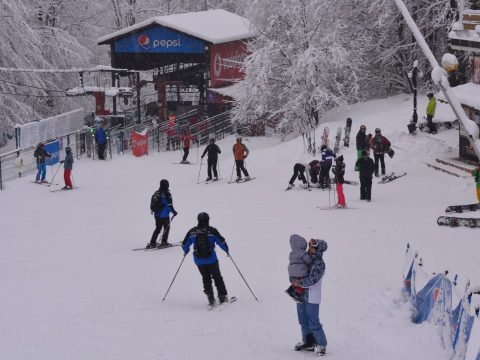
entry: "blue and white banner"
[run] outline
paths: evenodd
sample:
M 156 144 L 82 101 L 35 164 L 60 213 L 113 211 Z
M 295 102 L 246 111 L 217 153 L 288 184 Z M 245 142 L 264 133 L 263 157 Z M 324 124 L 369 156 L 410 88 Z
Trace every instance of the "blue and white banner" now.
M 46 165 L 54 165 L 60 162 L 60 142 L 57 140 L 52 142 L 45 144 L 45 151 L 50 154 L 51 154 L 51 157 L 46 159 Z

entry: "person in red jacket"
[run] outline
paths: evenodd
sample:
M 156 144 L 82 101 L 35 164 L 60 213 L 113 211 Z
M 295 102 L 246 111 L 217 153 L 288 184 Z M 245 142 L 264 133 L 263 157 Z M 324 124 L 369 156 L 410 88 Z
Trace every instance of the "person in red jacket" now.
M 189 130 L 184 130 L 181 136 L 180 137 L 184 154 L 181 163 L 186 164 L 188 164 L 187 158 L 189 154 L 189 149 L 192 141 L 196 141 L 196 137 L 191 135 L 188 131 Z
M 371 139 L 370 144 L 370 148 L 373 150 L 375 166 L 375 176 L 378 177 L 379 175 L 379 162 L 381 163 L 381 167 L 382 175 L 385 175 L 385 165 L 384 156 L 386 152 L 390 149 L 391 145 L 390 141 L 385 137 L 381 133 L 381 129 L 377 128 L 375 130 L 375 136 Z

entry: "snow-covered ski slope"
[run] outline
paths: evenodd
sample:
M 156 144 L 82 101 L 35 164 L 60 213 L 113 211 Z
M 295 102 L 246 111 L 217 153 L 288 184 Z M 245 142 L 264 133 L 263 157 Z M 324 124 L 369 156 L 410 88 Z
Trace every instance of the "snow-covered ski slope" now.
M 221 182 L 197 185 L 198 166 L 171 164 L 181 159 L 181 153 L 155 153 L 139 158 L 128 155 L 103 162 L 83 159 L 74 164 L 74 180 L 80 190 L 51 193 L 48 187 L 32 184 L 30 177 L 7 183 L 7 190 L 0 192 L 0 320 L 0 359 L 102 359 L 185 359 L 234 360 L 311 358 L 314 354 L 293 352 L 292 347 L 301 338 L 294 303 L 283 292 L 288 286 L 287 270 L 290 234 L 297 233 L 309 238 L 324 238 L 329 245 L 325 258 L 327 268 L 323 286 L 321 318 L 328 339 L 327 356 L 331 359 L 403 359 L 448 359 L 434 326 L 410 324 L 408 304 L 402 303 L 401 290 L 405 248 L 408 241 L 422 255 L 426 271 L 458 273 L 463 280 L 469 277 L 474 285 L 480 283 L 480 233 L 476 229 L 439 227 L 435 222 L 447 205 L 476 202 L 472 178 L 457 178 L 431 169 L 423 162 L 434 162 L 435 157 L 452 158 L 457 154 L 458 131 L 440 131 L 436 136 L 420 133 L 416 136 L 409 135 L 406 126 L 411 115 L 411 97 L 398 96 L 387 99 L 371 101 L 327 114 L 322 120 L 332 129 L 344 125 L 347 117 L 353 118 L 351 148 L 340 148 L 347 166 L 345 179 L 358 180 L 358 174 L 353 171 L 355 155 L 355 136 L 361 123 L 371 132 L 377 127 L 392 141 L 396 153 L 393 159 L 386 158 L 388 172 L 408 172 L 407 176 L 381 186 L 374 180 L 371 203 L 360 202 L 358 186 L 344 185 L 347 205 L 360 208 L 354 211 L 320 211 L 317 206 L 329 206 L 329 192 L 299 190 L 284 191 L 295 163 L 312 160 L 304 153 L 302 137 L 284 143 L 272 138 L 248 138 L 243 141 L 251 149 L 246 166 L 255 180 L 241 184 L 227 184 L 233 167 L 232 137 L 219 141 Z M 166 300 L 161 301 L 183 256 L 180 246 L 152 252 L 131 251 L 148 243 L 155 223 L 149 211 L 149 199 L 163 177 L 169 180 L 175 206 L 179 214 L 172 222 L 170 237 L 171 242 L 182 240 L 188 229 L 196 224 L 196 215 L 203 210 L 210 214 L 212 223 L 227 239 L 233 258 L 261 302 L 255 301 L 230 260 L 218 249 L 220 264 L 229 294 L 239 299 L 221 311 L 208 311 L 199 273 L 189 253 Z M 453 116 L 446 105 L 438 104 L 437 119 L 450 120 Z M 196 148 L 192 148 L 189 161 L 197 162 Z M 206 163 L 204 159 L 201 180 L 206 179 Z M 318 145 L 324 124 L 317 129 Z M 426 104 L 420 101 L 420 115 Z

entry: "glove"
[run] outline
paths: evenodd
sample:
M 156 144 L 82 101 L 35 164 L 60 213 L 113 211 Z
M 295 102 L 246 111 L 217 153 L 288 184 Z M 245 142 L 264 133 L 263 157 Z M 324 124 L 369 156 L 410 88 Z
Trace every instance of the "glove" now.
M 177 216 L 178 214 L 178 212 L 177 211 L 173 211 L 173 217 Z
M 59 162 L 61 163 L 62 164 L 66 161 L 63 160 Z
M 201 157 L 203 160 L 204 156 L 204 155 L 202 155 Z
M 189 252 L 189 250 L 185 251 L 184 252 L 184 256 L 186 256 Z

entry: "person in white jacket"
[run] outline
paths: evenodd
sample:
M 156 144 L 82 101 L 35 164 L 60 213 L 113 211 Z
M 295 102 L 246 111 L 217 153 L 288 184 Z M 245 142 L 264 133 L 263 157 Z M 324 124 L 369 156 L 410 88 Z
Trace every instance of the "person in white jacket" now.
M 292 286 L 299 286 L 305 289 L 302 303 L 297 303 L 297 312 L 299 323 L 301 327 L 302 337 L 302 341 L 295 346 L 294 350 L 298 351 L 305 350 L 311 350 L 313 348 L 315 355 L 322 356 L 326 354 L 327 339 L 319 318 L 319 311 L 321 299 L 321 287 L 322 281 L 325 271 L 325 263 L 323 260 L 323 252 L 327 250 L 328 245 L 324 240 L 312 239 L 309 242 L 308 252 L 314 258 L 309 267 L 309 275 L 301 279 L 297 279 L 292 282 Z M 315 341 L 315 343 L 312 347 L 311 340 L 312 334 Z

